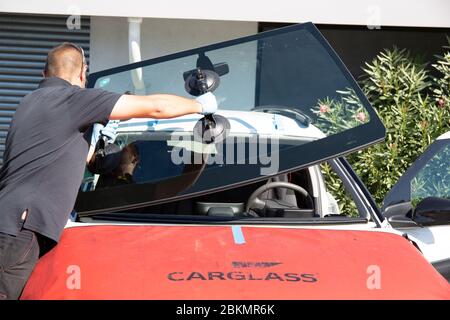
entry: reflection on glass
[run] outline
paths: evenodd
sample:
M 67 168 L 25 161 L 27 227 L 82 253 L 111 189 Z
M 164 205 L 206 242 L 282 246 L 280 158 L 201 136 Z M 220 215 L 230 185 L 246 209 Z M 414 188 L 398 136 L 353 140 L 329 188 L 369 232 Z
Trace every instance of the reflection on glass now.
M 138 146 L 134 143 L 130 143 L 121 150 L 119 165 L 110 172 L 100 175 L 97 184 L 96 188 L 102 188 L 134 183 L 133 174 L 140 161 L 139 150 Z
M 312 125 L 318 127 L 326 136 L 338 133 L 369 122 L 369 115 L 346 76 L 323 46 L 307 30 L 298 30 L 261 39 L 228 46 L 228 47 L 207 51 L 205 55 L 211 62 L 210 66 L 203 65 L 204 68 L 209 68 L 213 65 L 226 64 L 230 71 L 221 77 L 219 87 L 214 91 L 221 110 L 235 110 L 258 113 L 258 109 L 280 109 L 295 110 L 313 120 Z M 173 59 L 105 76 L 96 81 L 95 86 L 120 93 L 128 91 L 138 94 L 169 93 L 192 98 L 186 90 L 183 74 L 198 67 L 204 59 L 197 54 Z M 136 70 L 142 73 L 141 82 L 136 81 Z
M 313 110 L 317 117 L 315 125 L 325 133 L 328 135 L 335 134 L 352 128 L 368 122 L 370 120 L 367 112 L 353 89 L 349 88 L 345 88 L 345 90 L 336 90 L 336 93 L 340 95 L 335 98 L 326 97 L 323 99 L 319 99 L 316 106 Z

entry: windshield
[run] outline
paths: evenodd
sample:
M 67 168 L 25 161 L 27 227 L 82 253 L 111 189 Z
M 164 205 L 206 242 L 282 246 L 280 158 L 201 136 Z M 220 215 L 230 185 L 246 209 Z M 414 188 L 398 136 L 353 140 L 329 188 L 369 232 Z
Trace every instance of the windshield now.
M 220 139 L 207 141 L 196 139 L 199 134 L 205 134 L 200 114 L 167 120 L 135 119 L 121 122 L 115 144 L 122 150 L 117 156 L 117 169 L 101 176 L 86 172 L 75 207 L 78 212 L 94 212 L 145 205 L 217 191 L 259 181 L 359 149 L 384 138 L 384 128 L 358 86 L 338 57 L 315 27 L 308 23 L 281 29 L 107 70 L 92 74 L 89 80 L 91 86 L 119 93 L 143 95 L 165 93 L 194 98 L 198 93 L 192 85 L 192 79 L 212 72 L 216 77 L 211 87 L 220 105 L 215 120 L 225 130 Z

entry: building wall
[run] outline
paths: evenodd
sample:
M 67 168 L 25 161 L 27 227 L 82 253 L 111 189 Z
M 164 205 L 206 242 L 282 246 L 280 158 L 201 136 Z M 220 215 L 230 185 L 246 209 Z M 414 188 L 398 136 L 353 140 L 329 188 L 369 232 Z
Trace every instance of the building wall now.
M 206 4 L 183 0 L 96 0 L 66 0 L 12 1 L 2 0 L 0 4 L 0 11 L 20 13 L 61 14 L 76 14 L 86 16 L 116 16 L 181 19 L 199 19 L 223 21 L 256 21 L 297 23 L 310 21 L 319 24 L 364 25 L 427 27 L 450 27 L 450 20 L 448 16 L 450 9 L 450 0 L 428 0 L 424 1 L 398 0 L 391 1 L 385 0 L 347 0 L 343 1 L 331 0 L 288 0 L 266 1 L 246 1 L 240 0 L 212 1 Z
M 141 27 L 141 52 L 143 60 L 197 47 L 208 44 L 232 39 L 257 33 L 258 29 L 257 22 L 212 21 L 200 20 L 163 19 L 144 18 Z M 91 17 L 90 73 L 129 63 L 128 52 L 128 22 L 126 17 Z

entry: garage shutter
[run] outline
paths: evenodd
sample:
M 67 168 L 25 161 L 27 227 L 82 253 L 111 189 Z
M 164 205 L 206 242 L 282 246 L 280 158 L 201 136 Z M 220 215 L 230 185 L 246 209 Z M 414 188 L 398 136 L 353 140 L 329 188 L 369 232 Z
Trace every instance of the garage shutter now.
M 90 18 L 81 18 L 80 29 L 68 29 L 66 23 L 69 16 L 62 16 L 10 14 L 0 13 L 0 166 L 3 160 L 4 146 L 9 126 L 17 106 L 23 96 L 35 89 L 42 78 L 41 73 L 44 66 L 47 52 L 53 47 L 64 41 L 69 41 L 82 46 L 86 53 L 86 57 L 89 58 Z

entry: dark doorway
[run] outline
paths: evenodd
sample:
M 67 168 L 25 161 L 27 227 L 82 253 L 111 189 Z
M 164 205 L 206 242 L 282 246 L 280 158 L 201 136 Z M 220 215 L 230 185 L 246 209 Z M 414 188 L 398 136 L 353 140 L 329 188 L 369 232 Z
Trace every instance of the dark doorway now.
M 413 54 L 422 57 L 424 62 L 435 62 L 435 54 L 441 54 L 446 50 L 442 47 L 448 45 L 447 36 L 450 36 L 450 28 L 427 28 L 405 27 L 382 27 L 379 29 L 369 29 L 365 26 L 320 25 L 316 25 L 321 32 L 341 58 L 353 76 L 357 79 L 363 74 L 362 68 L 366 62 L 372 61 L 380 51 L 386 48 L 392 48 L 395 46 L 401 49 L 405 48 Z M 261 22 L 259 25 L 259 32 L 267 31 L 272 29 L 290 25 L 281 23 L 267 23 Z

